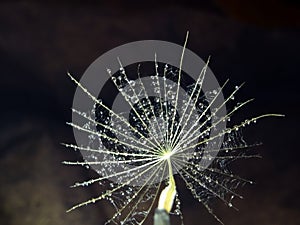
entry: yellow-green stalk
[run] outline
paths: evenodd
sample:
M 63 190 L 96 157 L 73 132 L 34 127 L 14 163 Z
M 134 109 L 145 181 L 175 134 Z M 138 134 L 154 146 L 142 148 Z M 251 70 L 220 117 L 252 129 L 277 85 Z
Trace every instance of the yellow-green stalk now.
M 169 179 L 168 186 L 164 188 L 160 195 L 159 201 L 158 204 L 158 209 L 161 210 L 165 210 L 169 213 L 171 211 L 176 193 L 176 186 L 172 171 L 172 168 L 170 160 L 170 156 L 171 156 L 170 152 L 166 152 L 165 155 L 167 158 L 168 167 L 169 171 Z

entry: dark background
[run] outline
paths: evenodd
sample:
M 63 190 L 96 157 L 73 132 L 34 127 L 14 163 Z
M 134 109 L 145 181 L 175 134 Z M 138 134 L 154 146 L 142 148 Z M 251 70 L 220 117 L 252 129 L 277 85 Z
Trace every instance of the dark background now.
M 64 122 L 71 120 L 72 99 L 76 87 L 65 74 L 69 70 L 78 80 L 87 67 L 98 57 L 107 51 L 122 44 L 138 40 L 155 39 L 173 42 L 182 45 L 187 31 L 191 31 L 187 47 L 204 59 L 211 55 L 210 67 L 221 84 L 229 77 L 231 88 L 243 82 L 247 83 L 237 97 L 239 101 L 255 97 L 256 101 L 238 113 L 238 118 L 245 118 L 266 113 L 284 113 L 286 118 L 270 118 L 264 119 L 246 129 L 244 138 L 250 142 L 259 141 L 265 143 L 256 149 L 264 159 L 243 160 L 234 165 L 233 170 L 242 176 L 256 181 L 256 185 L 248 185 L 238 190 L 246 199 L 233 201 L 240 210 L 236 212 L 217 201 L 214 208 L 217 215 L 228 225 L 249 225 L 253 224 L 266 225 L 292 225 L 300 224 L 299 213 L 300 206 L 299 157 L 299 92 L 300 8 L 299 0 L 240 1 L 236 0 L 194 1 L 134 1 L 95 1 L 56 1 L 44 3 L 37 1 L 1 1 L 0 6 L 0 62 L 1 68 L 0 95 L 1 106 L 0 115 L 0 225 L 51 225 L 84 224 L 89 225 L 102 224 L 111 214 L 110 209 L 104 204 L 91 205 L 67 214 L 65 210 L 75 203 L 98 194 L 97 187 L 71 189 L 67 188 L 76 181 L 85 179 L 95 175 L 92 171 L 77 167 L 63 166 L 62 161 L 78 158 L 78 154 L 61 146 L 60 142 L 74 142 L 72 131 Z M 186 225 L 219 224 L 201 205 L 192 200 L 188 192 L 182 191 L 182 203 Z

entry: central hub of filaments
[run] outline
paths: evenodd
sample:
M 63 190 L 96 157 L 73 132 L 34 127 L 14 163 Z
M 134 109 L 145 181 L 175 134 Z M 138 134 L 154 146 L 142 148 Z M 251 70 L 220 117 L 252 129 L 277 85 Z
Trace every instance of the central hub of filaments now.
M 163 152 L 162 157 L 164 160 L 169 160 L 172 155 L 172 151 L 171 150 L 167 150 Z
M 172 147 L 169 145 L 167 143 L 165 147 L 164 145 L 164 149 L 162 151 L 161 155 L 163 160 L 170 160 L 170 159 L 173 154 Z

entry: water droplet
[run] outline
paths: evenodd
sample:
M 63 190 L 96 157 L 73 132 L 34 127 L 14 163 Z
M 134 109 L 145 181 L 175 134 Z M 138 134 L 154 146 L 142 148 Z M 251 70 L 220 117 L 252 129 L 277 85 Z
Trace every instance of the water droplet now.
M 132 103 L 134 103 L 134 104 L 138 103 L 139 100 L 137 96 L 132 96 L 131 99 Z

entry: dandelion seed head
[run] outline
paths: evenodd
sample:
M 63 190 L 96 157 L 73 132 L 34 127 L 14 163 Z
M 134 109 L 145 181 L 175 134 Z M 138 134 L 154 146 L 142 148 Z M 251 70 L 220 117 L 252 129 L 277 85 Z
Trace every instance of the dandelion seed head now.
M 252 100 L 242 102 L 231 109 L 226 109 L 226 103 L 233 99 L 240 86 L 233 88 L 232 94 L 224 98 L 222 91 L 226 85 L 220 86 L 209 67 L 197 56 L 185 47 L 166 42 L 156 41 L 144 41 L 130 43 L 112 50 L 99 58 L 90 66 L 79 83 L 70 75 L 78 86 L 74 97 L 72 125 L 77 144 L 64 144 L 81 152 L 84 162 L 63 162 L 69 165 L 80 165 L 94 169 L 100 176 L 87 181 L 77 182 L 74 187 L 90 185 L 96 183 L 102 184 L 108 182 L 110 187 L 98 196 L 74 206 L 70 210 L 92 203 L 108 200 L 113 206 L 116 212 L 105 224 L 143 224 L 158 200 L 158 208 L 163 208 L 184 220 L 180 208 L 180 197 L 177 192 L 174 176 L 182 180 L 196 200 L 202 203 L 209 212 L 220 222 L 222 222 L 213 212 L 210 202 L 210 198 L 217 198 L 230 207 L 234 208 L 232 201 L 234 197 L 243 198 L 234 191 L 239 185 L 252 182 L 232 174 L 228 165 L 235 159 L 253 157 L 246 154 L 244 150 L 250 147 L 243 139 L 240 129 L 269 114 L 246 120 L 231 127 L 226 126 L 232 115 Z M 141 73 L 142 68 L 150 64 L 153 70 L 147 73 Z M 107 74 L 108 78 L 105 82 L 99 82 L 99 74 Z M 135 73 L 129 72 L 130 66 L 136 67 Z M 133 54 L 137 52 L 144 54 Z

